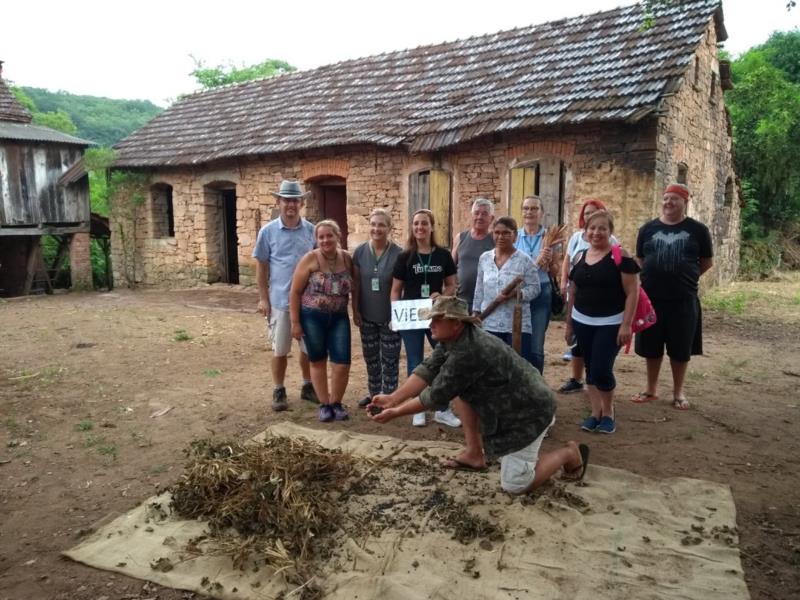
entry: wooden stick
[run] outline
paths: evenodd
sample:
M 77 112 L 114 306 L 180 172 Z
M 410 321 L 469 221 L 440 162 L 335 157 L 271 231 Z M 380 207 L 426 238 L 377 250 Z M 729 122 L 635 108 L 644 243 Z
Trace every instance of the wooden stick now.
M 510 296 L 516 287 L 521 284 L 523 280 L 523 276 L 516 276 L 513 281 L 503 289 L 501 293 L 506 296 Z M 495 298 L 479 316 L 482 321 L 498 308 L 503 302 L 499 302 Z
M 513 310 L 512 327 L 512 348 L 519 354 L 521 354 L 522 336 L 522 309 L 523 311 L 522 302 L 521 291 L 518 287 L 517 292 L 515 305 Z

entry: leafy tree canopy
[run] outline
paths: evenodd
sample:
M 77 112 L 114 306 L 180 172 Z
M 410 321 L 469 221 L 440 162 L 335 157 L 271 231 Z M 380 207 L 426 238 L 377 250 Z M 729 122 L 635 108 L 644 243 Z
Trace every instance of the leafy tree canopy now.
M 21 91 L 26 100 L 20 100 L 33 113 L 34 122 L 59 129 L 59 124 L 65 123 L 64 117 L 70 117 L 74 130 L 60 129 L 103 146 L 111 146 L 141 127 L 164 109 L 150 102 L 143 100 L 120 100 L 93 96 L 77 95 L 62 91 L 54 92 L 39 88 L 26 87 L 14 89 L 19 100 Z M 37 118 L 37 113 L 44 113 L 52 116 Z M 34 110 L 25 104 L 27 100 L 34 104 Z
M 269 59 L 255 65 L 237 67 L 232 63 L 210 67 L 206 65 L 203 60 L 192 57 L 196 68 L 190 73 L 204 89 L 214 88 L 229 84 L 263 78 L 267 78 L 286 73 L 296 71 L 295 67 L 283 60 Z
M 764 45 L 751 49 L 732 63 L 734 87 L 726 96 L 734 131 L 737 170 L 744 183 L 743 188 L 747 193 L 748 203 L 744 215 L 744 232 L 747 237 L 754 237 L 773 229 L 779 229 L 800 220 L 800 164 L 795 158 L 800 155 L 800 83 L 796 80 L 800 57 L 800 32 L 775 33 Z
M 78 129 L 69 114 L 60 108 L 50 111 L 40 111 L 32 97 L 22 88 L 12 86 L 12 90 L 20 104 L 22 104 L 31 114 L 33 123 L 39 125 L 47 127 L 73 135 L 78 134 Z

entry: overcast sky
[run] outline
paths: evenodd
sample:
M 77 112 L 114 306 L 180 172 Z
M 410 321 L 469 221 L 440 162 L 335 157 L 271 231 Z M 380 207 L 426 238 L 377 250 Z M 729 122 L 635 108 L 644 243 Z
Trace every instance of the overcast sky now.
M 190 53 L 211 65 L 232 62 L 238 65 L 257 63 L 267 58 L 283 59 L 302 70 L 343 60 L 498 31 L 603 10 L 634 2 L 630 0 L 563 0 L 552 2 L 528 0 L 397 0 L 393 2 L 350 0 L 291 0 L 254 2 L 250 0 L 193 1 L 143 0 L 122 3 L 105 0 L 40 0 L 36 2 L 4 2 L 0 11 L 0 60 L 5 61 L 3 77 L 21 85 L 116 98 L 147 99 L 164 106 L 180 94 L 192 91 L 198 87 L 188 74 L 194 66 Z M 800 7 L 787 13 L 784 0 L 724 0 L 723 8 L 729 39 L 724 46 L 735 55 L 766 40 L 773 31 L 800 28 Z

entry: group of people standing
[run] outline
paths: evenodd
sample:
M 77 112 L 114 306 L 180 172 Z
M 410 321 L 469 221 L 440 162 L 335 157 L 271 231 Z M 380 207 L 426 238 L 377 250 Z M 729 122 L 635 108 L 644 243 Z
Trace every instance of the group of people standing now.
M 299 215 L 306 195 L 296 181 L 284 181 L 277 193 L 280 215 L 261 229 L 254 249 L 260 298 L 259 310 L 268 320 L 272 346 L 273 410 L 282 411 L 288 407 L 284 378 L 292 339 L 298 340 L 303 377 L 300 398 L 319 404 L 319 420 L 325 422 L 349 418 L 342 402 L 350 375 L 351 347 L 348 305 L 351 300 L 353 321 L 359 329 L 368 379 L 368 395 L 358 402 L 361 407 L 372 405 L 376 397 L 397 399 L 400 347 L 405 346 L 408 379 L 423 367 L 426 342 L 434 349 L 440 343 L 432 329 L 393 331 L 390 326 L 392 300 L 432 298 L 435 304 L 455 296 L 462 302 L 469 322 L 510 348 L 517 318 L 522 339 L 517 355 L 541 377 L 544 367 L 544 339 L 551 315 L 552 295 L 559 292 L 568 299 L 564 330 L 574 371 L 560 392 L 586 390 L 590 411 L 581 426 L 583 430 L 610 434 L 615 431 L 613 366 L 620 348 L 631 343 L 633 319 L 641 283 L 653 302 L 659 322 L 636 336 L 636 352 L 647 359 L 647 387 L 632 400 L 643 403 L 657 398 L 656 386 L 665 348 L 673 371 L 673 407 L 689 408 L 682 388 L 690 355 L 702 352 L 699 304 L 697 290 L 699 277 L 711 266 L 711 240 L 707 227 L 685 215 L 690 193 L 684 185 L 672 184 L 664 192 L 661 216 L 640 228 L 634 258 L 614 238 L 614 219 L 601 200 L 586 200 L 579 211 L 578 228 L 566 244 L 548 245 L 543 223 L 544 207 L 537 195 L 523 199 L 521 228 L 511 216 L 495 218 L 493 201 L 481 198 L 472 203 L 470 228 L 454 236 L 451 251 L 437 243 L 433 212 L 421 208 L 413 214 L 404 248 L 391 241 L 392 214 L 377 208 L 369 215 L 369 238 L 350 254 L 342 249 L 339 225 L 328 219 L 313 225 Z M 435 421 L 456 428 L 464 421 L 464 399 L 453 393 L 445 402 L 413 404 L 412 424 L 426 425 L 425 407 L 435 407 Z M 481 446 L 467 439 L 469 452 L 452 463 L 480 466 L 473 449 Z M 576 444 L 561 458 L 575 472 L 582 450 Z M 475 436 L 474 411 L 465 427 Z M 549 427 L 549 422 L 535 427 L 539 435 Z M 388 399 L 374 406 L 392 407 Z

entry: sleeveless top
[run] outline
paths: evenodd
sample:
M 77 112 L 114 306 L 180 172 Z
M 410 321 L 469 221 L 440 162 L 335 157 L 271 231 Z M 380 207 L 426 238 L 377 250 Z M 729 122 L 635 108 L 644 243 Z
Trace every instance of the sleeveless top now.
M 466 302 L 471 311 L 473 302 L 475 290 L 479 258 L 485 252 L 493 249 L 495 245 L 491 231 L 481 240 L 473 239 L 469 230 L 461 232 L 457 252 L 458 259 L 457 268 L 458 287 L 457 296 Z
M 301 298 L 301 305 L 306 308 L 331 313 L 346 312 L 349 296 L 352 290 L 352 276 L 349 269 L 345 268 L 342 272 L 325 272 L 318 270 L 311 273 L 306 287 Z M 319 256 L 317 260 L 319 266 Z

